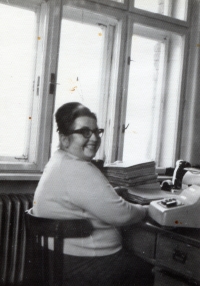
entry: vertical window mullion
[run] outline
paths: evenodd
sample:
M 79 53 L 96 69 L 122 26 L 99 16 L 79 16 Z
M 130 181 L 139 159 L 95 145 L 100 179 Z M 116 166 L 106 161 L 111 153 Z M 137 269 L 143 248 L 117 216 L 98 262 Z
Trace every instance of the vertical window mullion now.
M 34 94 L 32 102 L 31 111 L 31 116 L 32 120 L 31 120 L 29 144 L 29 160 L 36 163 L 37 161 L 38 146 L 39 134 L 39 125 L 40 123 L 38 111 L 40 108 L 40 106 L 42 98 L 42 91 L 44 80 L 43 82 L 44 72 L 45 51 L 47 32 L 47 18 L 48 8 L 46 3 L 43 3 L 41 6 L 40 12 L 38 16 L 38 22 L 37 45 L 37 53 L 36 51 L 37 56 L 35 70 L 35 76 L 33 88 L 34 88 Z
M 120 68 L 120 73 L 123 74 L 123 83 L 119 100 L 119 109 L 118 114 L 119 112 L 118 129 L 118 147 L 117 158 L 114 159 L 121 160 L 122 160 L 123 154 L 124 140 L 125 130 L 124 130 L 126 122 L 126 112 L 127 106 L 128 86 L 129 78 L 130 64 L 129 60 L 131 52 L 132 41 L 133 27 L 133 19 L 129 17 L 127 26 L 127 32 L 125 40 L 125 44 L 126 48 L 125 52 L 123 56 L 124 66 Z
M 157 125 L 154 129 L 153 136 L 153 144 L 152 149 L 153 147 L 152 153 L 154 158 L 157 163 L 157 165 L 160 165 L 161 157 L 162 142 L 164 126 L 165 111 L 166 113 L 165 106 L 165 102 L 166 100 L 165 95 L 166 83 L 167 67 L 169 43 L 169 40 L 166 36 L 160 44 L 162 45 L 163 43 L 164 47 L 164 51 L 161 55 L 162 58 L 160 60 L 162 67 L 161 67 L 163 71 L 161 75 L 159 75 L 161 83 L 161 88 L 156 92 L 161 92 L 161 94 L 157 109 L 158 114 L 157 118 L 159 118 Z
M 30 162 L 31 160 L 31 153 L 32 149 L 30 147 L 31 136 L 32 132 L 33 120 L 33 105 L 34 101 L 35 85 L 35 81 L 37 62 L 37 58 L 38 42 L 39 42 L 37 38 L 35 45 L 36 46 L 35 51 L 36 49 L 35 58 L 34 76 L 33 81 L 33 95 L 30 100 L 28 115 L 27 128 L 27 133 L 26 140 L 25 151 L 24 153 L 27 157 Z M 37 8 L 36 14 L 37 16 L 37 23 L 35 35 L 38 35 L 38 33 L 40 25 L 41 12 L 43 4 L 42 3 L 41 8 Z M 35 147 L 36 149 L 36 146 Z
M 106 153 L 106 163 L 112 162 L 118 159 L 118 154 L 120 146 L 120 141 L 119 137 L 120 131 L 121 114 L 123 113 L 124 109 L 122 99 L 122 94 L 124 90 L 123 82 L 124 78 L 123 79 L 124 64 L 125 66 L 124 58 L 125 50 L 126 34 L 127 22 L 124 16 L 118 23 L 115 27 L 114 40 L 114 46 L 112 60 L 112 66 L 110 87 L 108 103 L 107 120 L 106 131 L 108 135 L 106 138 L 106 147 L 105 145 Z
M 110 94 L 110 89 L 112 70 L 112 57 L 113 53 L 114 33 L 114 26 L 108 24 L 104 29 L 105 33 L 105 41 L 104 45 L 102 69 L 101 73 L 102 75 L 102 79 L 100 87 L 99 100 L 99 115 L 100 115 L 98 124 L 106 129 L 105 130 L 104 135 L 102 139 L 101 146 L 97 156 L 103 159 L 108 156 L 107 154 L 107 150 L 106 146 L 109 141 L 110 135 L 106 127 L 107 126 L 109 126 L 108 119 L 109 98 Z

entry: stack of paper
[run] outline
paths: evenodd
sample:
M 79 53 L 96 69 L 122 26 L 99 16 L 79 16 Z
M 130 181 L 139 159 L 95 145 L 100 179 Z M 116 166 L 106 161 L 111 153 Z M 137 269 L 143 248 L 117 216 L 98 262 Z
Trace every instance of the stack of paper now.
M 104 173 L 105 175 L 113 186 L 122 186 L 131 187 L 141 185 L 156 183 L 157 181 L 157 175 L 155 169 L 155 163 L 154 161 L 144 162 L 123 162 L 117 161 L 113 163 L 105 166 L 104 169 Z
M 162 199 L 167 197 L 171 197 L 172 194 L 169 192 L 162 191 L 159 183 L 152 183 L 154 184 L 149 184 L 132 187 L 128 188 L 128 190 L 124 193 L 123 198 L 133 203 L 145 204 L 149 204 L 151 201 L 156 200 Z

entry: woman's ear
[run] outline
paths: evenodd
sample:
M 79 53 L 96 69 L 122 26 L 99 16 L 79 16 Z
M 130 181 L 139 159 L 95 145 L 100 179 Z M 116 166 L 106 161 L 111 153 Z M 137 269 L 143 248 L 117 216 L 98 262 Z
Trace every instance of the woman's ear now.
M 60 145 L 61 149 L 66 150 L 68 149 L 69 145 L 69 140 L 68 136 L 61 134 L 59 136 L 60 141 Z

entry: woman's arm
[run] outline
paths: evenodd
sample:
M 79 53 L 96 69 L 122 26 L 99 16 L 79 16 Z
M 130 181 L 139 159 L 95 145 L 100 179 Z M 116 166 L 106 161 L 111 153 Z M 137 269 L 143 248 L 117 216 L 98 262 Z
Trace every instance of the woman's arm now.
M 132 223 L 136 223 L 143 219 L 146 215 L 147 209 L 140 205 L 132 204 L 126 201 L 116 193 L 114 189 L 100 171 L 96 167 L 89 163 L 83 162 L 77 162 L 75 167 L 76 171 L 72 170 L 68 176 L 64 178 L 66 185 L 71 186 L 68 192 L 69 197 L 72 201 L 72 203 L 84 209 L 100 219 L 105 222 L 116 226 L 120 226 Z

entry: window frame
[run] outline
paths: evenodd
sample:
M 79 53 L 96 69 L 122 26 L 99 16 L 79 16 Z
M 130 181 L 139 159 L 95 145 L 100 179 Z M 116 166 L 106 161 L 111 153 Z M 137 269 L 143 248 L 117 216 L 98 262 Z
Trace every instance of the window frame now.
M 129 11 L 134 13 L 135 14 L 139 15 L 156 19 L 166 22 L 175 24 L 177 25 L 189 27 L 190 21 L 191 2 L 192 1 L 194 0 L 188 0 L 188 5 L 186 13 L 187 15 L 186 20 L 182 20 L 178 19 L 168 16 L 157 13 L 155 13 L 145 10 L 137 8 L 134 7 L 134 4 L 135 0 L 129 0 Z
M 35 160 L 37 169 L 35 170 L 42 172 L 46 164 L 49 159 L 51 137 L 52 117 L 54 102 L 56 83 L 56 77 L 58 58 L 59 40 L 61 19 L 61 15 L 62 11 L 61 7 L 62 0 L 49 0 L 47 3 L 47 11 L 46 32 L 44 32 L 45 41 L 44 46 L 44 57 L 43 61 L 38 63 L 38 75 L 36 72 L 36 77 L 41 75 L 41 82 L 39 96 L 39 101 L 35 93 L 35 100 L 40 102 L 36 103 L 38 110 L 39 108 L 38 124 L 35 135 L 32 133 L 31 141 L 36 139 L 34 147 L 35 153 L 32 159 L 33 161 Z M 50 93 L 50 87 L 52 86 L 54 90 Z M 52 83 L 51 75 L 55 75 Z M 35 86 L 35 91 L 37 90 Z
M 117 8 L 125 10 L 127 10 L 129 6 L 129 0 L 124 0 L 124 3 L 118 2 L 114 0 L 90 0 L 90 1 L 98 4 L 102 4 L 110 7 Z
M 110 162 L 115 158 L 117 142 L 116 137 L 117 134 L 116 129 L 118 128 L 115 123 L 119 114 L 117 113 L 119 101 L 117 100 L 120 96 L 122 87 L 122 75 L 120 71 L 120 67 L 122 67 L 124 63 L 123 55 L 125 46 L 124 45 L 126 33 L 126 18 L 123 12 L 118 9 L 115 9 L 111 4 L 109 8 L 103 5 L 97 5 L 89 1 L 85 3 L 87 1 L 69 0 L 63 0 L 63 6 L 67 5 L 70 7 L 87 10 L 91 13 L 97 14 L 101 18 L 107 18 L 107 25 L 112 22 L 112 25 L 115 25 L 114 30 L 114 36 L 112 62 L 111 69 L 109 72 L 109 76 L 104 80 L 106 88 L 104 90 L 104 103 L 107 103 L 107 118 L 102 120 L 105 124 L 105 131 L 102 140 L 102 146 L 97 154 L 98 158 L 102 159 L 106 161 Z M 110 59 L 108 61 L 104 61 L 104 66 L 107 66 Z M 109 43 L 107 38 L 107 46 L 109 49 Z
M 43 24 L 43 19 L 40 19 L 40 24 L 38 28 L 38 35 L 43 40 L 38 44 L 37 51 L 36 68 L 34 84 L 34 91 L 32 108 L 32 112 L 31 135 L 29 146 L 28 159 L 24 158 L 19 158 L 14 162 L 8 160 L 0 163 L 0 169 L 3 173 L 11 171 L 12 172 L 41 172 L 49 158 L 49 151 L 47 147 L 49 145 L 50 131 L 46 122 L 51 122 L 50 110 L 52 110 L 54 95 L 49 95 L 49 90 L 50 74 L 55 72 L 57 61 L 57 51 L 59 44 L 57 35 L 59 34 L 60 23 L 59 10 L 61 13 L 61 0 L 56 1 L 50 0 L 46 3 L 39 0 L 31 0 L 28 5 L 20 5 L 24 4 L 21 0 L 16 1 L 14 6 L 39 10 L 42 4 L 45 6 L 44 12 L 46 20 Z M 39 94 L 37 94 L 37 76 L 41 77 Z M 47 61 L 51 57 L 51 62 Z M 39 3 L 40 5 L 34 5 Z
M 51 79 L 51 74 L 55 74 L 55 80 L 52 84 L 56 89 L 56 78 L 58 59 L 60 29 L 62 14 L 62 5 L 66 5 L 89 10 L 93 13 L 101 14 L 116 19 L 114 46 L 113 54 L 114 58 L 109 77 L 110 83 L 108 87 L 107 108 L 107 118 L 105 124 L 106 131 L 103 140 L 104 147 L 99 155 L 104 159 L 104 153 L 107 162 L 112 162 L 116 160 L 121 160 L 123 149 L 123 134 L 122 130 L 125 122 L 127 94 L 129 68 L 127 64 L 127 60 L 130 53 L 133 22 L 143 25 L 146 24 L 153 27 L 157 27 L 161 26 L 169 31 L 181 33 L 185 35 L 185 49 L 183 57 L 183 66 L 179 112 L 178 121 L 178 129 L 174 159 L 174 161 L 179 158 L 181 150 L 182 121 L 185 96 L 188 54 L 189 48 L 190 17 L 191 3 L 189 0 L 187 21 L 183 21 L 139 9 L 133 8 L 131 0 L 127 0 L 123 3 L 103 0 L 57 0 L 59 1 L 49 0 L 44 3 L 45 6 L 44 11 L 46 22 L 41 22 L 40 31 L 44 39 L 40 46 L 38 46 L 39 52 L 36 67 L 33 106 L 33 112 L 37 118 L 33 122 L 30 142 L 29 157 L 33 163 L 22 160 L 18 162 L 0 162 L 0 169 L 5 177 L 5 172 L 32 173 L 41 173 L 49 159 L 51 138 L 52 123 L 54 119 L 53 115 L 55 91 L 49 95 L 49 90 Z M 24 7 L 28 9 L 39 9 L 41 4 L 42 0 L 31 0 L 25 4 L 23 0 L 10 0 L 9 4 Z M 40 85 L 39 97 L 36 96 L 38 75 L 41 78 Z M 7 0 L 0 0 L 1 3 L 8 4 Z M 51 62 L 48 61 L 51 57 Z
M 12 157 L 0 156 L 0 171 L 4 172 L 11 171 L 17 171 L 21 170 L 24 171 L 26 170 L 31 171 L 35 169 L 35 164 L 33 163 L 28 162 L 27 157 L 27 153 L 25 156 L 17 157 Z M 36 13 L 37 21 L 38 22 L 39 21 L 40 13 L 40 5 L 41 7 L 43 1 L 41 0 L 30 0 L 28 3 L 21 0 L 17 0 L 15 1 L 13 0 L 9 1 L 9 3 L 5 0 L 0 0 L 0 4 L 2 4 L 18 8 L 22 8 L 28 10 L 30 10 Z M 30 98 L 30 103 L 32 100 L 32 98 Z M 38 30 L 38 26 L 36 29 Z
M 122 97 L 122 110 L 119 122 L 118 131 L 119 129 L 118 139 L 119 137 L 118 144 L 118 152 L 115 160 L 122 160 L 123 154 L 124 139 L 124 135 L 123 128 L 125 127 L 127 99 L 128 89 L 129 71 L 130 67 L 127 62 L 128 62 L 128 58 L 131 52 L 131 40 L 133 32 L 133 28 L 134 24 L 141 24 L 139 25 L 155 28 L 155 29 L 159 27 L 159 29 L 165 31 L 166 34 L 171 32 L 176 33 L 185 37 L 185 44 L 182 61 L 182 68 L 180 74 L 181 74 L 180 95 L 180 99 L 178 109 L 178 115 L 177 126 L 176 128 L 177 132 L 175 141 L 176 143 L 174 149 L 174 154 L 173 165 L 180 156 L 180 150 L 182 126 L 183 111 L 183 107 L 185 99 L 185 89 L 187 69 L 187 60 L 189 48 L 188 46 L 189 34 L 187 26 L 185 23 L 181 26 L 173 21 L 170 23 L 168 18 L 164 23 L 163 19 L 166 18 L 165 16 L 161 17 L 144 17 L 144 15 L 137 15 L 133 14 L 129 15 L 126 50 L 126 63 L 127 63 L 123 72 L 124 76 L 123 83 L 123 88 L 124 86 Z M 159 166 L 160 161 L 159 152 L 156 156 L 158 160 L 157 165 Z
M 10 1 L 4 0 L 0 0 L 0 3 L 3 4 L 10 6 L 19 7 L 34 10 L 32 9 L 37 9 L 39 8 L 41 4 L 45 2 L 45 0 L 30 0 L 26 1 L 20 0 L 8 0 Z
M 41 173 L 49 159 L 52 128 L 55 91 L 51 94 L 49 94 L 49 88 L 51 80 L 51 74 L 55 75 L 54 87 L 56 88 L 56 78 L 58 59 L 59 41 L 62 9 L 62 0 L 55 1 L 53 0 L 49 0 L 45 5 L 46 21 L 44 24 L 40 19 L 39 36 L 43 39 L 38 46 L 35 77 L 33 103 L 32 109 L 33 111 L 32 116 L 36 119 L 32 121 L 29 153 L 28 157 L 31 162 L 30 162 L 25 158 L 19 158 L 17 162 L 13 162 L 5 161 L 0 163 L 0 169 L 3 173 L 11 171 L 12 172 L 29 172 L 27 173 L 37 172 Z M 107 89 L 109 96 L 109 102 L 112 102 L 112 111 L 109 117 L 115 117 L 115 111 L 116 99 L 118 96 L 120 83 L 123 78 L 119 72 L 119 67 L 123 62 L 123 51 L 124 45 L 123 41 L 125 33 L 125 25 L 126 19 L 121 11 L 112 7 L 107 7 L 103 5 L 98 6 L 94 3 L 88 2 L 86 6 L 84 1 L 65 0 L 63 4 L 66 4 L 70 6 L 89 10 L 93 13 L 101 14 L 104 17 L 112 18 L 116 20 L 115 32 L 115 43 L 117 47 L 114 50 L 114 57 L 117 61 L 117 64 L 113 64 L 112 71 L 110 76 L 111 84 Z M 39 96 L 37 93 L 37 80 L 40 76 Z M 113 126 L 109 124 L 108 128 L 112 131 Z M 108 131 L 104 138 L 108 137 L 108 133 L 110 140 L 110 135 Z M 106 122 L 110 122 L 110 118 L 108 118 Z M 105 149 L 101 152 L 103 155 Z M 51 58 L 50 62 L 47 60 Z M 18 0 L 20 4 L 22 2 Z

